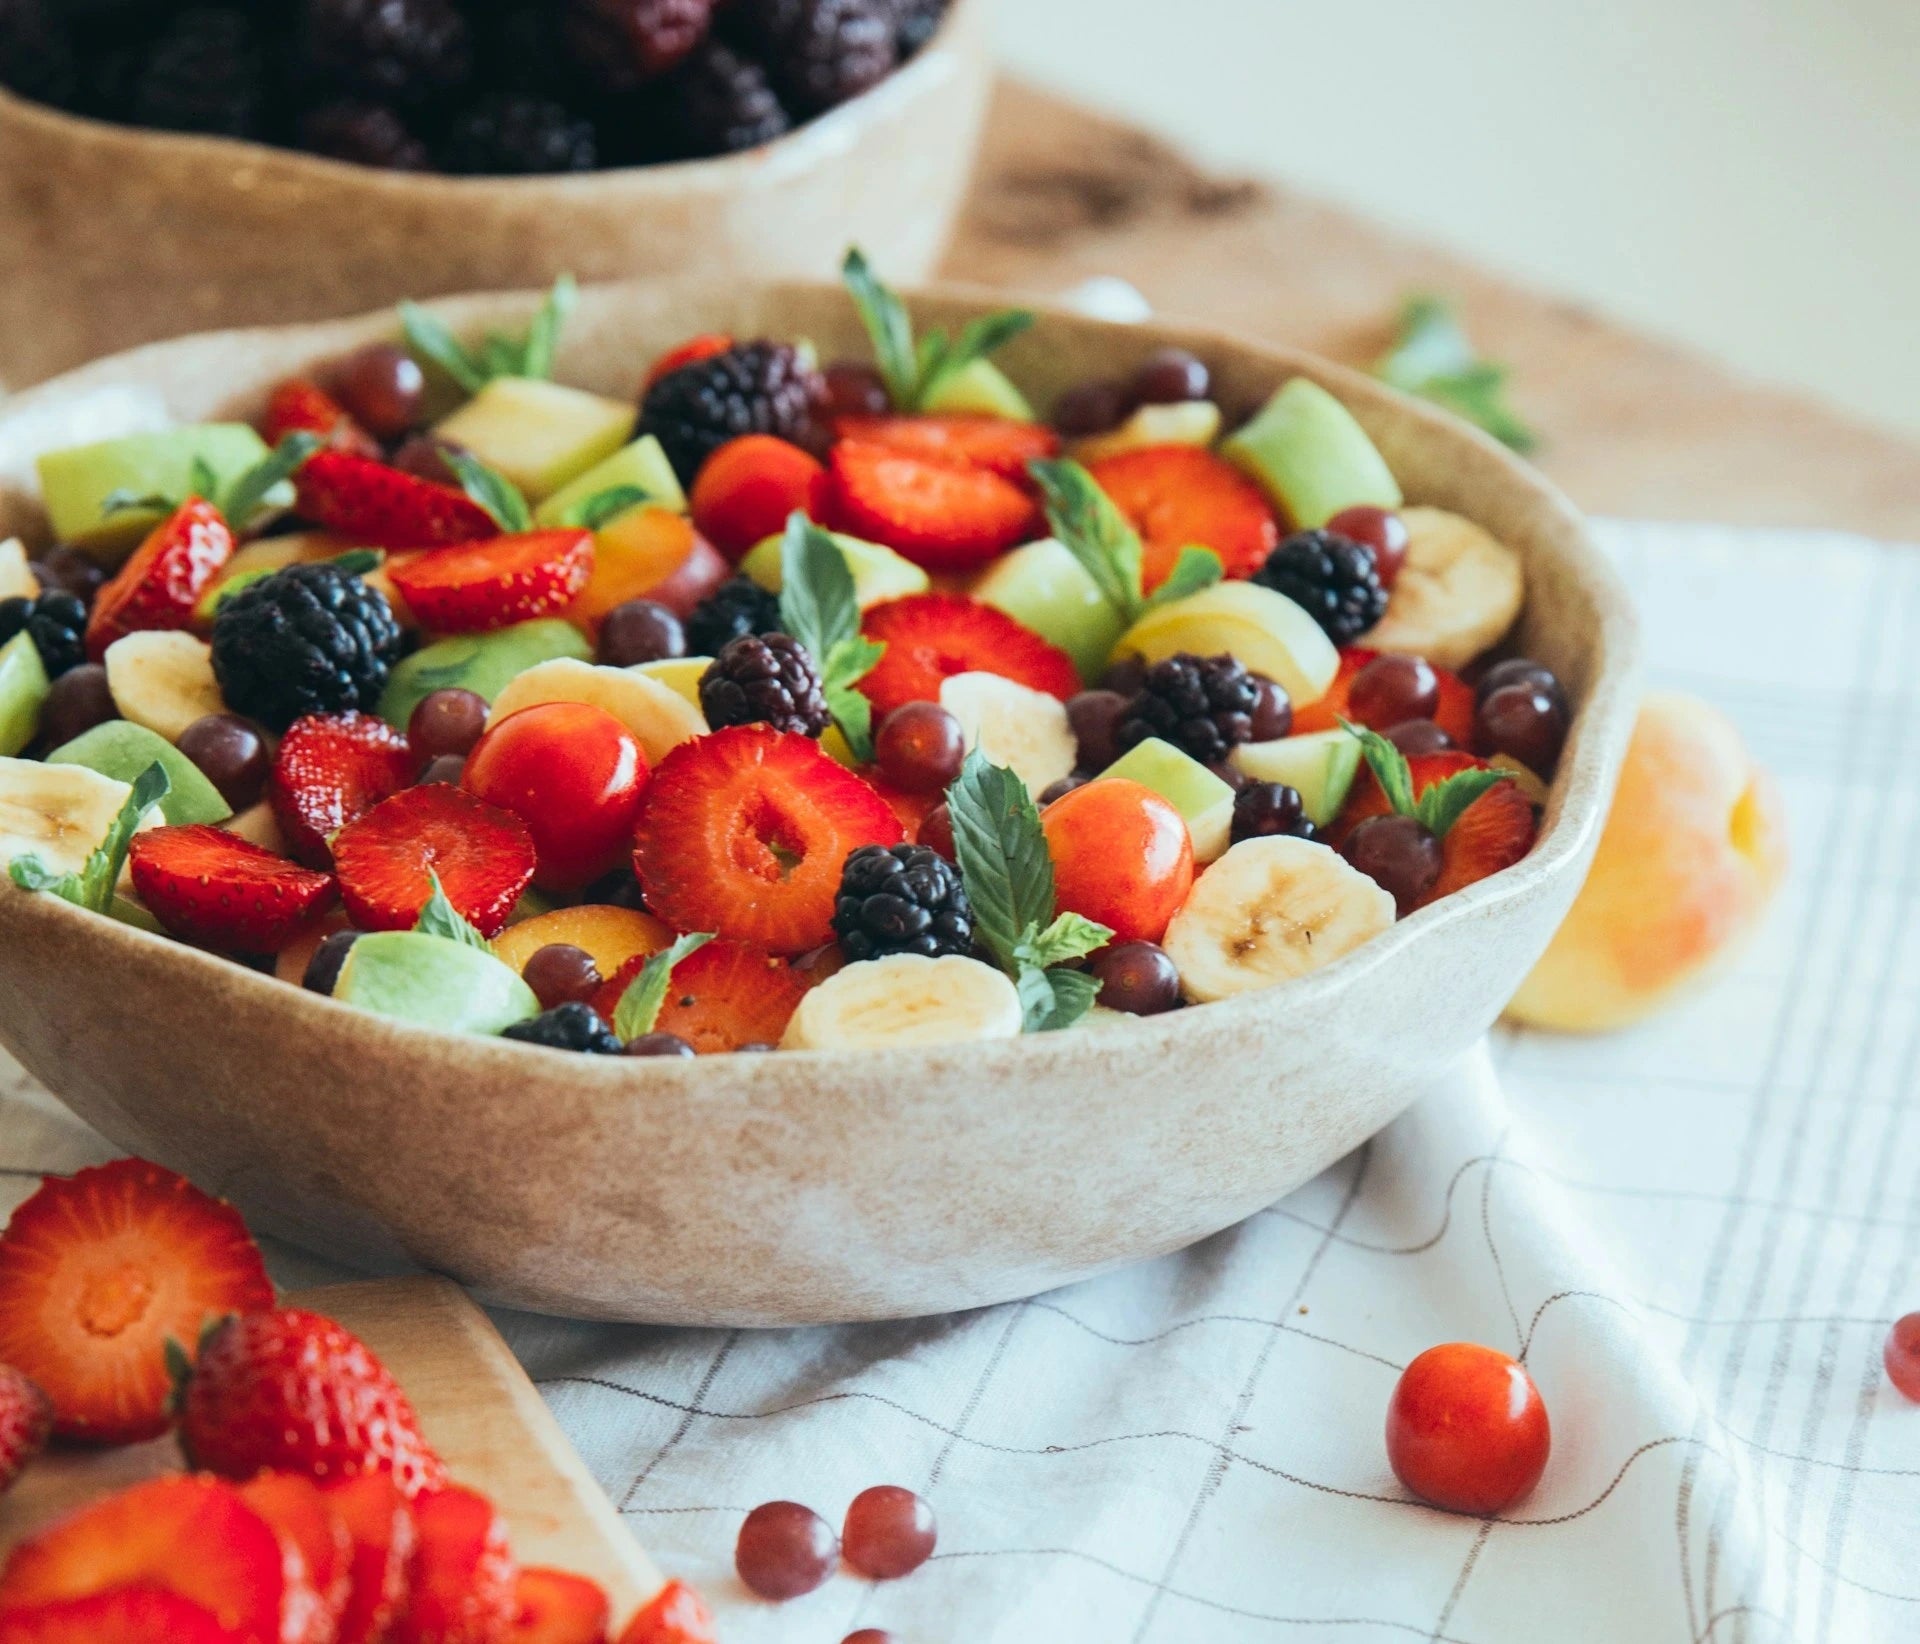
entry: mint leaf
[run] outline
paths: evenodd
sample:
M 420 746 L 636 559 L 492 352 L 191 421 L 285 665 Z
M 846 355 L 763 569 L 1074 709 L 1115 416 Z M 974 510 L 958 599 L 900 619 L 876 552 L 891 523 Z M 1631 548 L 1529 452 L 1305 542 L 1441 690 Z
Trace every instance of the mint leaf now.
M 270 455 L 238 477 L 219 501 L 221 512 L 236 531 L 245 529 L 273 489 L 292 476 L 324 443 L 320 437 L 309 431 L 295 431 L 284 435 Z
M 553 374 L 561 332 L 578 301 L 578 286 L 571 273 L 561 273 L 530 325 L 520 353 L 516 375 L 549 380 Z
M 9 875 L 13 883 L 23 890 L 50 893 L 81 906 L 85 906 L 81 876 L 73 871 L 55 875 L 38 855 L 30 853 L 12 858 L 9 864 Z
M 1110 928 L 1071 912 L 1060 913 L 1045 929 L 1022 939 L 1016 946 L 1016 956 L 1021 962 L 1044 968 L 1068 962 L 1094 952 L 1110 941 L 1114 933 Z
M 1395 344 L 1373 365 L 1374 374 L 1392 386 L 1436 403 L 1472 422 L 1518 452 L 1529 452 L 1538 443 L 1535 433 L 1505 404 L 1506 367 L 1478 358 L 1448 302 L 1431 294 L 1416 294 L 1402 305 Z
M 1219 582 L 1223 575 L 1222 560 L 1213 549 L 1191 544 L 1181 550 L 1169 574 L 1157 589 L 1143 601 L 1142 610 L 1150 610 L 1197 593 Z
M 1028 464 L 1028 472 L 1040 488 L 1050 529 L 1081 565 L 1100 594 L 1123 623 L 1130 625 L 1145 607 L 1141 592 L 1143 551 L 1138 533 L 1083 466 L 1069 459 L 1035 460 Z
M 665 998 L 673 969 L 684 959 L 714 938 L 711 932 L 681 935 L 667 948 L 652 955 L 622 994 L 615 1011 L 613 1026 L 616 1035 L 624 1041 L 630 1041 L 652 1031 Z
M 171 782 L 164 767 L 155 761 L 134 779 L 129 793 L 100 842 L 77 873 L 54 874 L 39 857 L 29 854 L 9 862 L 9 877 L 21 889 L 49 893 L 95 912 L 105 913 L 109 909 L 133 837 L 144 817 L 171 792 Z
M 177 500 L 158 493 L 139 494 L 128 488 L 113 488 L 101 501 L 101 518 L 106 518 L 116 513 L 131 511 L 171 513 L 178 505 Z
M 913 404 L 922 409 L 940 386 L 978 359 L 985 357 L 1032 327 L 1036 318 L 1031 311 L 1008 308 L 969 321 L 950 344 L 944 330 L 937 328 L 929 333 L 916 353 L 919 365 L 919 376 Z
M 650 500 L 651 494 L 641 487 L 632 485 L 617 485 L 581 498 L 561 511 L 556 523 L 562 526 L 597 531 L 613 519 Z
M 1100 984 L 1085 972 L 1061 969 L 1047 970 L 1023 966 L 1015 982 L 1023 1009 L 1023 1032 L 1052 1032 L 1070 1027 L 1084 1017 L 1096 1000 Z
M 872 757 L 871 704 L 854 687 L 879 661 L 886 647 L 861 636 L 855 583 L 842 550 L 830 535 L 797 511 L 790 517 L 782 546 L 781 618 L 786 631 L 808 650 L 819 668 L 828 708 L 856 758 L 863 762 Z
M 1009 769 L 989 763 L 977 749 L 969 753 L 960 774 L 946 791 L 956 858 L 975 917 L 976 935 L 1005 971 L 1016 978 L 1020 967 L 1019 948 L 1053 918 L 1055 889 L 1052 865 L 1037 809 L 1024 782 Z
M 463 344 L 440 318 L 414 302 L 402 302 L 398 308 L 407 345 L 416 357 L 432 363 L 469 395 L 477 394 L 491 379 L 513 376 L 547 379 L 553 374 L 561 332 L 578 299 L 578 286 L 571 274 L 561 274 L 529 324 L 525 335 L 517 339 L 497 331 L 488 333 L 476 351 Z
M 203 455 L 195 454 L 189 467 L 189 495 L 210 502 L 217 501 L 218 474 Z
M 491 952 L 491 946 L 487 939 L 453 907 L 436 872 L 430 868 L 428 874 L 432 890 L 413 927 L 417 933 L 452 941 L 461 945 Z
M 970 320 L 953 339 L 943 328 L 933 328 L 916 343 L 910 317 L 898 297 L 874 274 L 862 251 L 850 247 L 843 265 L 843 278 L 873 345 L 877 366 L 896 410 L 910 412 L 923 409 L 928 398 L 942 383 L 1031 327 L 1036 317 L 1027 310 L 1001 310 Z
M 383 550 L 361 548 L 349 550 L 326 562 L 338 571 L 351 576 L 363 576 L 379 568 L 386 558 Z
M 1426 788 L 1415 804 L 1415 816 L 1438 838 L 1444 838 L 1465 811 L 1488 791 L 1502 782 L 1512 780 L 1509 773 L 1495 769 L 1468 769 Z
M 416 303 L 404 300 L 398 308 L 405 339 L 413 354 L 439 367 L 442 372 L 470 395 L 478 393 L 492 375 L 438 317 Z
M 1392 810 L 1400 815 L 1413 816 L 1417 814 L 1411 774 L 1405 757 L 1396 746 L 1374 730 L 1351 722 L 1343 717 L 1339 720 L 1340 726 L 1360 741 L 1363 754 Z
M 489 514 L 505 533 L 530 532 L 533 524 L 531 512 L 523 495 L 512 482 L 468 452 L 449 448 L 443 455 L 457 474 L 467 496 Z

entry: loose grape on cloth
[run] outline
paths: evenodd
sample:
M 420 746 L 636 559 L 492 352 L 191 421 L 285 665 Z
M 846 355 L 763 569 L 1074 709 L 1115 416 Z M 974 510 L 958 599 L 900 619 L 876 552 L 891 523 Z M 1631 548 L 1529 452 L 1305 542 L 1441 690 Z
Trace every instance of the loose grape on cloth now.
M 1762 936 L 1712 988 L 1646 1027 L 1590 1042 L 1503 1031 L 1376 1140 L 1286 1200 L 1187 1252 L 1019 1304 L 912 1323 L 775 1333 L 592 1327 L 505 1313 L 500 1323 L 599 1479 L 661 1565 L 704 1589 L 729 1644 L 833 1643 L 857 1627 L 886 1627 L 908 1644 L 1443 1640 L 1458 1644 L 1887 1644 L 1920 1637 L 1920 1413 L 1885 1382 L 1880 1348 L 1893 1317 L 1920 1307 L 1920 982 L 1920 551 L 1825 535 L 1619 524 L 1602 531 L 1641 599 L 1656 682 L 1705 694 L 1731 713 L 1786 792 L 1796 869 Z M 1494 1521 L 1450 1516 L 1409 1501 L 1386 1466 L 1381 1423 L 1398 1371 L 1424 1347 L 1471 1338 L 1525 1358 L 1552 1414 L 1553 1458 L 1535 1495 Z M 904 1582 L 874 1586 L 841 1572 L 811 1596 L 777 1608 L 754 1601 L 731 1574 L 732 1543 L 745 1511 L 773 1497 L 803 1500 L 836 1524 L 855 1493 L 883 1481 L 918 1490 L 940 1516 L 938 1553 Z M 104 1146 L 16 1075 L 0 1108 L 3 1203 L 25 1196 L 35 1175 L 104 1158 Z M 284 1282 L 327 1277 L 311 1260 L 281 1252 Z

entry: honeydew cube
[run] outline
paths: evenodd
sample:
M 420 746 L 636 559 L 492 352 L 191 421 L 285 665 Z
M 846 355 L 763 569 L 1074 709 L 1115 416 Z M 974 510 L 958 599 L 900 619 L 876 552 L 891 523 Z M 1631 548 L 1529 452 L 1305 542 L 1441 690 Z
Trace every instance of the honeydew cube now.
M 489 951 L 420 932 L 391 931 L 366 934 L 353 942 L 332 993 L 335 998 L 392 1019 L 451 1032 L 493 1035 L 540 1012 L 539 1001 L 521 977 Z
M 632 441 L 553 492 L 535 508 L 535 523 L 543 527 L 560 527 L 566 523 L 570 510 L 596 496 L 620 488 L 634 488 L 646 494 L 646 506 L 684 515 L 688 508 L 687 498 L 656 436 L 647 435 Z
M 1306 377 L 1295 377 L 1284 384 L 1254 418 L 1224 442 L 1220 452 L 1263 488 L 1271 500 L 1298 529 L 1318 528 L 1347 507 L 1363 505 L 1397 508 L 1403 493 L 1387 464 L 1351 412 L 1330 392 Z
M 1140 783 L 1171 803 L 1187 823 L 1197 864 L 1206 864 L 1218 859 L 1229 848 L 1235 791 L 1231 785 L 1179 749 L 1159 738 L 1146 738 L 1100 774 L 1102 778 L 1122 778 Z
M 516 485 L 532 503 L 544 500 L 615 453 L 632 434 L 634 406 L 539 378 L 501 377 L 489 381 L 471 400 L 436 426 L 435 435 L 461 446 Z
M 856 601 L 861 609 L 927 591 L 931 584 L 928 573 L 889 548 L 835 532 L 831 538 L 839 548 L 854 582 Z M 773 536 L 757 544 L 740 563 L 740 570 L 768 591 L 778 594 L 783 588 L 783 537 Z
M 247 424 L 191 425 L 130 435 L 47 453 L 36 461 L 43 499 L 56 538 L 112 561 L 137 544 L 163 516 L 158 510 L 135 509 L 106 514 L 103 506 L 113 493 L 183 499 L 195 491 L 194 470 L 202 462 L 214 475 L 213 491 L 222 491 L 270 454 L 259 434 Z M 293 488 L 284 482 L 266 500 L 281 507 L 293 501 Z
M 1047 538 L 1019 547 L 997 560 L 973 587 L 971 597 L 1000 610 L 1067 652 L 1086 681 L 1100 677 L 1125 624 L 1072 553 L 1056 539 Z

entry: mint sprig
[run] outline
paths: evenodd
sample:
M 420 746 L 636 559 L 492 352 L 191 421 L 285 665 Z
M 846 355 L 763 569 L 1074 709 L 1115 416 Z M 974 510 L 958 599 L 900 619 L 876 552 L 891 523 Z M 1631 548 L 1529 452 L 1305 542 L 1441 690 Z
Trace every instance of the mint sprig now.
M 451 903 L 436 872 L 429 867 L 428 872 L 431 888 L 430 896 L 422 908 L 413 928 L 416 933 L 432 936 L 484 951 L 491 951 L 491 945 L 485 936 L 459 913 Z
M 570 504 L 560 512 L 556 522 L 559 526 L 596 531 L 626 512 L 651 500 L 651 493 L 636 485 L 616 485 L 591 494 Z
M 1527 453 L 1537 446 L 1537 435 L 1506 403 L 1507 367 L 1478 357 L 1449 303 L 1433 294 L 1415 294 L 1404 302 L 1399 317 L 1396 341 L 1372 368 L 1375 376 L 1400 390 L 1429 400 L 1465 418 L 1517 452 Z
M 789 518 L 782 546 L 782 587 L 779 600 L 783 628 L 815 658 L 828 708 L 857 761 L 870 760 L 873 751 L 871 704 L 855 687 L 884 656 L 885 646 L 862 635 L 856 586 L 842 550 L 829 534 L 796 510 Z
M 1360 741 L 1363 754 L 1393 812 L 1416 819 L 1438 839 L 1443 839 L 1467 809 L 1493 787 L 1512 779 L 1510 773 L 1492 768 L 1474 768 L 1461 771 L 1415 794 L 1409 763 L 1399 749 L 1380 733 L 1342 718 L 1339 724 Z
M 911 320 L 900 298 L 875 275 L 861 250 L 850 247 L 843 264 L 843 279 L 871 339 L 878 368 L 896 411 L 921 411 L 938 388 L 975 361 L 988 356 L 1035 324 L 1034 313 L 1021 309 L 1000 310 L 967 322 L 954 337 L 941 327 L 932 328 L 916 341 Z
M 1034 460 L 1027 465 L 1030 474 L 1040 488 L 1050 530 L 1075 558 L 1119 620 L 1129 626 L 1148 610 L 1198 592 L 1220 580 L 1223 565 L 1214 550 L 1194 545 L 1183 548 L 1166 580 L 1149 596 L 1143 590 L 1144 550 L 1139 536 L 1122 512 L 1082 465 L 1070 459 Z
M 1056 968 L 1104 946 L 1113 931 L 1072 912 L 1056 914 L 1054 870 L 1037 809 L 1024 782 L 1009 769 L 991 763 L 975 749 L 946 793 L 957 861 L 974 916 L 976 937 L 1013 981 L 1021 999 L 1026 1032 L 1053 1031 L 1076 1023 L 1093 1004 L 1098 985 L 1084 973 Z
M 448 448 L 443 455 L 456 474 L 466 495 L 481 508 L 507 533 L 528 532 L 534 527 L 531 510 L 524 496 L 513 482 L 466 451 Z
M 148 812 L 163 801 L 171 789 L 171 781 L 164 767 L 155 761 L 135 778 L 129 793 L 101 841 L 78 872 L 55 873 L 36 855 L 28 853 L 9 862 L 9 875 L 15 885 L 25 890 L 47 893 L 100 914 L 108 911 L 133 837 Z
M 630 1041 L 653 1031 L 666 996 L 672 972 L 681 961 L 715 938 L 710 932 L 680 935 L 669 947 L 649 957 L 633 980 L 623 992 L 616 1007 L 613 1025 L 614 1033 L 624 1041 Z
M 269 493 L 291 477 L 325 443 L 317 434 L 302 430 L 287 433 L 265 459 L 242 473 L 222 492 L 217 474 L 203 456 L 196 456 L 190 466 L 188 495 L 213 504 L 235 531 L 245 532 L 268 505 Z M 171 513 L 188 499 L 159 493 L 137 494 L 125 487 L 110 491 L 101 504 L 102 517 L 129 510 Z
M 578 299 L 578 286 L 571 274 L 560 275 L 522 337 L 516 339 L 499 332 L 489 332 L 476 351 L 463 344 L 440 318 L 414 302 L 402 302 L 398 310 L 409 349 L 418 357 L 434 364 L 469 395 L 476 394 L 495 378 L 509 376 L 548 379 L 553 373 L 560 335 Z

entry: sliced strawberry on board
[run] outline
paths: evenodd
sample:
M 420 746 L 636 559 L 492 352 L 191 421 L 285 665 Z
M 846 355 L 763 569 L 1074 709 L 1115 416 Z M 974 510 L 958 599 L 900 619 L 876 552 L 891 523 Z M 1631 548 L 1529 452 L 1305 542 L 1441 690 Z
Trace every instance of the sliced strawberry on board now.
M 1027 463 L 1057 456 L 1061 447 L 1059 436 L 1046 426 L 985 415 L 920 415 L 916 416 L 842 417 L 834 423 L 837 438 L 883 447 L 904 454 L 986 470 L 1023 485 L 1027 482 Z
M 1417 906 L 1422 907 L 1517 863 L 1532 849 L 1539 828 L 1533 802 L 1510 780 L 1492 787 L 1461 814 L 1441 841 L 1442 867 L 1439 879 Z M 1388 813 L 1390 805 L 1370 770 L 1363 768 L 1328 840 L 1336 846 L 1363 820 Z M 1416 799 L 1430 787 L 1464 771 L 1485 768 L 1486 762 L 1461 751 L 1410 757 L 1408 764 Z
M 379 1471 L 321 1485 L 323 1495 L 342 1520 L 351 1536 L 350 1591 L 338 1621 L 335 1644 L 379 1644 L 405 1605 L 416 1534 L 412 1510 L 390 1472 Z
M 17 1547 L 0 1575 L 0 1614 L 21 1607 L 82 1599 L 129 1587 L 161 1588 L 202 1608 L 234 1636 L 234 1644 L 308 1644 L 319 1605 L 298 1552 L 229 1482 L 202 1476 L 171 1475 L 135 1485 L 79 1510 Z
M 718 1635 L 712 1616 L 697 1591 L 686 1583 L 676 1580 L 670 1582 L 633 1616 L 619 1636 L 617 1644 L 718 1644 Z
M 503 1644 L 607 1644 L 611 1608 L 607 1595 L 598 1584 L 586 1578 L 559 1570 L 538 1567 L 521 1570 L 515 1592 L 516 1616 Z
M 451 1487 L 423 1494 L 413 1504 L 419 1534 L 408 1604 L 392 1632 L 390 1644 L 508 1644 L 517 1614 L 516 1595 L 518 1572 L 508 1545 L 506 1524 L 488 1498 L 468 1489 Z
M 451 906 L 486 936 L 498 934 L 531 880 L 536 866 L 536 851 L 525 825 L 516 816 L 451 785 L 437 783 L 407 789 L 385 800 L 339 832 L 332 845 L 344 907 L 357 928 L 370 931 L 412 929 L 432 892 L 430 872 L 437 874 Z
M 0 1360 L 29 1376 L 54 1403 L 56 1435 L 102 1445 L 156 1438 L 168 1428 L 171 1384 L 166 1358 L 169 1339 L 191 1352 L 206 1324 L 229 1313 L 270 1306 L 274 1295 L 259 1253 L 237 1212 L 173 1173 L 139 1159 L 124 1159 L 63 1178 L 51 1177 L 15 1211 L 0 1239 Z
M 654 1030 L 674 1034 L 690 1043 L 702 1055 L 737 1051 L 751 1044 L 777 1045 L 808 986 L 784 959 L 732 941 L 712 940 L 676 964 Z M 592 1004 L 607 1021 L 612 1022 L 620 1000 L 645 965 L 648 955 L 634 955 L 597 992 Z
M 886 644 L 885 654 L 857 687 L 871 700 L 877 720 L 909 701 L 937 701 L 943 680 L 963 672 L 990 672 L 1066 700 L 1082 688 L 1079 674 L 1070 656 L 998 609 L 953 593 L 914 594 L 869 608 L 861 622 L 866 637 Z
M 328 842 L 339 830 L 412 782 L 422 762 L 410 749 L 405 736 L 375 715 L 352 712 L 336 715 L 310 715 L 295 721 L 282 738 L 269 780 L 268 797 L 276 817 L 298 857 L 313 867 L 329 867 L 332 859 Z
M 728 334 L 706 333 L 696 335 L 660 356 L 648 371 L 642 387 L 642 395 L 662 378 L 676 371 L 726 352 L 733 347 L 734 339 Z
M 345 1520 L 309 1477 L 293 1473 L 269 1471 L 258 1474 L 238 1487 L 245 1501 L 298 1550 L 305 1566 L 308 1582 L 318 1598 L 323 1620 L 308 1635 L 313 1641 L 337 1640 L 337 1624 L 352 1590 L 353 1542 Z
M 190 498 L 150 532 L 116 574 L 99 589 L 89 617 L 85 637 L 88 656 L 97 663 L 115 640 L 135 631 L 191 629 L 198 601 L 235 553 L 235 539 L 225 520 L 210 501 Z
M 795 954 L 828 940 L 841 871 L 848 853 L 866 843 L 900 843 L 904 832 L 892 810 L 870 785 L 825 754 L 813 740 L 758 724 L 730 728 L 682 743 L 667 754 L 647 787 L 636 822 L 634 863 L 651 911 L 679 930 L 712 932 L 778 954 Z
M 1033 497 L 1019 485 L 987 469 L 903 453 L 882 445 L 846 440 L 835 446 L 830 457 L 831 480 L 827 500 L 828 523 L 834 528 L 889 547 L 925 569 L 958 571 L 980 567 L 1002 552 L 1039 534 L 1042 520 Z
M 43 1450 L 51 1434 L 54 1416 L 53 1404 L 44 1391 L 24 1373 L 10 1365 L 0 1363 L 0 1495 L 8 1489 L 25 1465 Z
M 828 478 L 826 468 L 808 452 L 773 435 L 749 434 L 722 445 L 702 466 L 691 492 L 690 505 L 693 523 L 707 540 L 736 562 L 763 539 L 783 532 L 790 515 L 797 510 L 816 520 L 824 518 Z
M 1261 489 L 1225 460 L 1197 446 L 1162 445 L 1128 451 L 1093 463 L 1088 471 L 1140 534 L 1144 550 L 1142 585 L 1150 592 L 1166 579 L 1184 546 L 1208 547 L 1220 556 L 1225 577 L 1244 579 L 1260 568 L 1281 540 L 1278 522 Z
M 84 1598 L 31 1606 L 0 1613 L 0 1644 L 243 1644 L 241 1637 L 223 1626 L 207 1608 L 162 1588 L 143 1585 L 117 1588 Z
M 389 576 L 421 626 L 444 635 L 482 632 L 565 611 L 588 584 L 594 565 L 594 536 L 587 530 L 553 530 L 501 536 L 469 545 L 444 548 L 389 566 Z
M 374 460 L 382 455 L 378 443 L 360 426 L 335 397 L 310 379 L 294 378 L 282 382 L 271 391 L 261 425 L 262 436 L 268 445 L 275 446 L 289 433 L 304 432 L 318 436 L 331 448 Z
M 341 451 L 321 451 L 308 458 L 296 475 L 296 511 L 306 520 L 367 546 L 397 549 L 434 547 L 486 539 L 500 534 L 495 519 L 460 490 L 415 477 L 376 460 Z
M 332 875 L 301 866 L 222 828 L 205 825 L 160 827 L 135 836 L 128 857 L 133 884 L 141 901 L 175 937 L 223 952 L 260 955 L 277 953 L 335 901 L 336 888 Z

